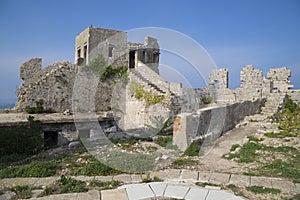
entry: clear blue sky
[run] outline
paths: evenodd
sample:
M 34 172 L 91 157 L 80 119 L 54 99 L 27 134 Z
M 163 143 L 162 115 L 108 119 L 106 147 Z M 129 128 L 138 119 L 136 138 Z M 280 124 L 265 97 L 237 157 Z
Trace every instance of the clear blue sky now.
M 239 72 L 245 64 L 251 64 L 265 72 L 270 68 L 286 66 L 292 70 L 292 82 L 298 89 L 300 85 L 300 1 L 296 0 L 209 0 L 205 1 L 197 0 L 192 1 L 161 0 L 143 1 L 139 0 L 117 1 L 112 0 L 108 1 L 97 0 L 93 1 L 61 0 L 44 1 L 40 0 L 0 0 L 0 71 L 0 103 L 14 102 L 16 99 L 15 92 L 21 81 L 19 77 L 19 65 L 33 57 L 43 57 L 44 66 L 51 64 L 56 61 L 73 61 L 74 37 L 91 24 L 95 27 L 101 27 L 122 30 L 127 30 L 140 27 L 162 27 L 176 30 L 190 36 L 202 45 L 209 53 L 219 68 L 229 68 L 230 78 L 230 87 L 239 87 Z

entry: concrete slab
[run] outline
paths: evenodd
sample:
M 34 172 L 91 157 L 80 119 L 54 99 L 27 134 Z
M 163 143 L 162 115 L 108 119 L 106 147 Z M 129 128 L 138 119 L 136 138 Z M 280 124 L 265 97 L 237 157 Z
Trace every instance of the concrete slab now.
M 128 198 L 130 200 L 137 200 L 150 198 L 155 197 L 155 195 L 151 189 L 148 184 L 133 184 L 129 185 L 122 186 L 119 188 L 125 188 L 127 192 Z
M 205 200 L 243 200 L 243 198 L 235 196 L 234 194 L 224 191 L 212 190 L 210 190 L 209 189 L 208 194 Z
M 167 187 L 164 194 L 164 197 L 167 197 L 180 199 L 184 199 L 184 198 L 189 190 L 191 188 L 186 186 L 171 185 L 167 185 Z
M 124 189 L 120 189 L 106 190 L 102 190 L 101 193 L 101 200 L 129 200 L 127 196 L 126 189 L 122 188 Z
M 204 200 L 206 197 L 208 193 L 208 190 L 207 189 L 192 187 L 188 192 L 185 198 L 187 200 L 202 200 L 202 199 Z
M 183 170 L 181 174 L 181 177 L 179 178 L 183 179 L 187 179 L 196 180 L 197 182 L 198 178 L 198 171 L 195 171 Z
M 201 172 L 200 170 L 199 174 L 199 178 L 198 181 L 203 182 L 208 182 L 210 178 L 212 173 L 210 172 Z
M 121 174 L 119 175 L 113 176 L 113 180 L 115 180 L 125 183 L 131 183 L 132 182 L 131 175 L 127 174 Z
M 240 175 L 238 175 L 232 174 L 230 180 L 229 179 L 229 184 L 232 184 L 238 186 L 246 186 L 246 187 L 250 185 L 250 176 Z
M 261 177 L 251 176 L 251 186 L 262 186 L 272 188 L 272 183 L 271 185 L 272 178 L 265 177 Z
M 209 178 L 209 183 L 218 184 L 227 184 L 229 182 L 230 174 L 227 174 L 214 172 L 211 175 L 210 180 Z
M 153 183 L 148 183 L 148 184 L 154 193 L 156 197 L 162 197 L 164 195 L 166 187 L 167 187 L 167 183 L 159 182 L 151 182 Z

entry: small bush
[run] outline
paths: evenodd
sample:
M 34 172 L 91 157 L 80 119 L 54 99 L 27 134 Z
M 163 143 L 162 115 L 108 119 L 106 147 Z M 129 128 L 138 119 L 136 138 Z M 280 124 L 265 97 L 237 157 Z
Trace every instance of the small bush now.
M 44 109 L 43 105 L 44 103 L 42 99 L 41 99 L 39 100 L 38 100 L 34 103 L 37 105 L 33 107 L 27 106 L 24 108 L 24 111 L 30 114 L 48 113 L 54 113 L 55 111 L 51 109 Z
M 172 165 L 175 169 L 176 168 L 184 166 L 189 166 L 198 164 L 198 162 L 193 160 L 189 158 L 183 158 L 181 157 L 179 158 L 172 163 Z
M 159 136 L 154 142 L 159 145 L 163 147 L 167 147 L 167 145 L 172 144 L 172 136 L 166 136 L 162 137 L 164 136 Z
M 202 96 L 200 100 L 201 102 L 205 104 L 209 104 L 212 103 L 213 99 L 211 96 Z
M 27 199 L 31 197 L 31 194 L 32 188 L 27 185 L 23 186 L 18 186 L 20 185 L 13 187 L 11 190 L 16 193 L 16 197 L 14 198 L 21 199 Z
M 202 144 L 203 141 L 202 140 L 199 140 L 192 142 L 190 146 L 185 150 L 184 155 L 187 156 L 199 156 L 200 154 L 200 148 Z
M 148 172 L 146 179 L 145 177 L 142 181 L 143 183 L 156 182 L 162 182 L 163 180 L 156 176 L 155 176 L 152 178 L 150 178 L 150 174 Z
M 61 177 L 57 182 L 61 187 L 59 193 L 73 193 L 86 192 L 89 190 L 86 187 L 86 183 L 82 181 L 77 180 L 70 177 L 61 176 Z

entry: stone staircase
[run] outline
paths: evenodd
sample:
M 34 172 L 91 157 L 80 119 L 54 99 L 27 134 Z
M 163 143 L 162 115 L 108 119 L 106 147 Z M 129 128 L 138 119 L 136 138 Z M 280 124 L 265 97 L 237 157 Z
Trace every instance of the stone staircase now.
M 271 116 L 275 113 L 279 111 L 284 107 L 284 103 L 287 96 L 286 93 L 271 93 L 267 96 L 267 100 L 264 107 L 262 107 L 262 114 L 264 115 Z
M 151 81 L 146 78 L 140 73 L 136 70 L 135 69 L 131 69 L 130 72 L 130 76 L 131 74 L 132 79 L 136 81 L 145 87 L 151 90 L 152 91 L 154 90 L 155 91 L 159 94 L 164 95 L 168 92 L 166 91 L 165 91 L 155 84 L 151 82 Z

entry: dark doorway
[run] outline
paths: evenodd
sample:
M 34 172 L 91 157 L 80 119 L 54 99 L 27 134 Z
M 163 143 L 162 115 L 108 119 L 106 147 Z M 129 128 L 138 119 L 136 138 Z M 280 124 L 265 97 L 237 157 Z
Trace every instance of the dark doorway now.
M 58 132 L 56 131 L 45 131 L 44 134 L 44 145 L 45 147 L 56 146 L 58 143 Z
M 135 51 L 130 51 L 129 54 L 129 68 L 135 68 Z

